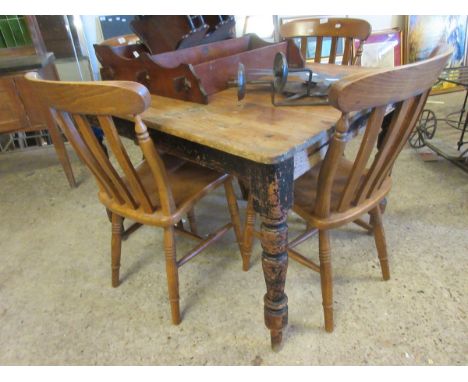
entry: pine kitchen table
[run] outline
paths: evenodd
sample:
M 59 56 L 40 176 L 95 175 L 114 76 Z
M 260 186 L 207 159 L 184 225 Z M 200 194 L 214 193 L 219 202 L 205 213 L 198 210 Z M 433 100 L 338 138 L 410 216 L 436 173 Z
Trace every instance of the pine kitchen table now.
M 288 261 L 286 246 L 288 236 L 287 215 L 293 201 L 293 181 L 317 163 L 340 116 L 337 110 L 329 105 L 276 107 L 272 105 L 269 90 L 249 89 L 243 101 L 237 102 L 236 89 L 232 88 L 215 94 L 209 104 L 205 105 L 153 95 L 151 107 L 141 116 L 158 148 L 177 156 L 238 177 L 248 184 L 254 198 L 254 206 L 261 219 L 262 264 L 267 290 L 264 299 L 265 324 L 270 331 L 272 348 L 279 349 L 282 342 L 282 333 L 288 323 L 288 300 L 284 291 Z M 329 65 L 311 64 L 310 68 L 320 65 L 327 74 L 340 76 L 370 69 Z M 131 137 L 133 124 L 119 126 L 119 134 Z

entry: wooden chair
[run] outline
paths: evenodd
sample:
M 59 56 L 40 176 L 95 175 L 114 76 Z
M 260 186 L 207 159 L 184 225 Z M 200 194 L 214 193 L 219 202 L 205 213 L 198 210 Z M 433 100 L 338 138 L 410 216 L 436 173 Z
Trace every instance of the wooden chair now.
M 42 80 L 34 73 L 27 73 L 26 78 L 37 95 L 50 109 L 51 113 L 82 161 L 86 164 L 96 179 L 99 190 L 98 198 L 111 213 L 112 228 L 111 255 L 112 287 L 119 286 L 119 276 L 123 219 L 128 218 L 138 223 L 161 227 L 164 229 L 164 248 L 169 296 L 172 314 L 172 323 L 180 324 L 178 269 L 233 227 L 239 244 L 241 235 L 240 222 L 236 198 L 233 190 L 231 177 L 192 163 L 181 161 L 167 155 L 160 155 L 139 115 L 149 107 L 151 100 L 148 90 L 141 84 L 123 81 L 87 82 L 63 82 Z M 224 186 L 231 217 L 231 221 L 204 239 L 195 230 L 192 212 L 196 202 L 220 186 Z M 144 157 L 143 162 L 137 166 L 133 166 L 117 132 L 111 115 L 134 115 L 136 137 Z M 108 158 L 92 131 L 86 116 L 96 116 L 105 135 L 109 151 L 113 153 L 123 175 L 119 174 L 118 169 Z M 191 251 L 180 259 L 176 259 L 175 230 L 199 241 L 198 245 Z M 186 213 L 191 220 L 191 231 L 185 230 L 181 221 Z
M 364 214 L 370 213 L 371 217 L 370 227 L 374 236 L 384 281 L 389 280 L 390 276 L 380 203 L 391 190 L 391 174 L 394 163 L 412 131 L 431 89 L 452 52 L 441 54 L 425 61 L 390 69 L 379 69 L 371 73 L 351 75 L 339 81 L 332 86 L 329 96 L 331 105 L 340 110 L 342 114 L 323 161 L 295 181 L 293 210 L 307 222 L 309 228 L 301 235 L 288 243 L 288 253 L 289 257 L 320 273 L 322 294 L 326 331 L 331 332 L 333 328 L 331 253 L 329 231 L 354 221 Z M 347 142 L 351 133 L 350 122 L 357 114 L 370 110 L 358 152 L 353 160 L 346 159 L 344 155 Z M 244 269 L 248 267 L 254 234 L 255 214 L 252 207 L 252 198 L 248 199 L 243 249 Z M 319 265 L 292 249 L 314 234 L 318 230 L 319 236 Z M 394 109 L 388 129 L 382 130 L 383 120 L 389 109 Z
M 369 37 L 371 30 L 370 24 L 365 20 L 349 18 L 310 18 L 291 21 L 280 26 L 280 34 L 283 39 L 300 38 L 300 48 L 304 59 L 307 59 L 307 43 L 309 38 L 315 38 L 316 44 L 314 62 L 321 63 L 323 59 L 322 48 L 324 45 L 324 40 L 328 38 L 331 39 L 330 46 L 330 50 L 328 54 L 328 63 L 334 64 L 337 58 L 340 39 L 344 40 L 343 54 L 341 64 L 344 65 L 359 65 L 365 40 Z M 355 50 L 354 46 L 355 40 L 358 40 L 358 48 Z

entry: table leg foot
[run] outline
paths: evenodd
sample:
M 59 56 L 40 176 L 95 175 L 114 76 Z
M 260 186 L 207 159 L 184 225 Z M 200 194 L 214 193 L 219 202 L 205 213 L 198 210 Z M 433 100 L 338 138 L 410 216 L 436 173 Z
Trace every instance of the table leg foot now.
M 272 330 L 271 333 L 271 347 L 273 351 L 278 352 L 282 349 L 283 346 L 282 341 L 282 331 L 278 331 Z

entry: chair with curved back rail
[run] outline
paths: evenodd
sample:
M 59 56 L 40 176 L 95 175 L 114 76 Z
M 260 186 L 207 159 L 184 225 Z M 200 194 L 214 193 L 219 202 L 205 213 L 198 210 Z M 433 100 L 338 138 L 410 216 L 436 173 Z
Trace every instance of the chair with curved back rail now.
M 158 152 L 140 116 L 150 105 L 151 98 L 147 89 L 141 84 L 123 81 L 87 82 L 65 82 L 41 80 L 35 73 L 27 73 L 26 77 L 32 89 L 50 110 L 51 113 L 82 161 L 86 164 L 96 179 L 99 190 L 98 197 L 111 214 L 112 229 L 111 254 L 112 287 L 117 287 L 119 283 L 119 276 L 123 219 L 127 218 L 139 223 L 164 228 L 164 248 L 169 296 L 173 323 L 178 324 L 180 320 L 178 268 L 191 259 L 233 227 L 238 242 L 240 242 L 241 230 L 236 198 L 233 190 L 231 177 L 198 165 L 183 161 Z M 192 230 L 186 231 L 181 223 L 183 216 L 190 213 L 197 202 L 220 186 L 224 186 L 231 218 L 231 221 L 204 239 Z M 112 117 L 116 115 L 131 115 L 134 119 L 136 136 L 144 158 L 138 166 L 133 165 L 118 134 Z M 194 249 L 180 259 L 176 259 L 175 234 L 177 230 L 200 241 Z M 95 136 L 87 118 L 89 116 L 95 116 L 104 133 L 109 148 L 124 175 L 119 174 L 118 168 L 108 157 Z
M 331 138 L 327 152 L 322 161 L 295 181 L 293 210 L 312 228 L 288 243 L 288 256 L 320 274 L 322 295 L 326 331 L 331 332 L 333 328 L 331 248 L 330 244 L 329 231 L 354 221 L 364 214 L 371 213 L 371 227 L 374 237 L 384 280 L 389 280 L 390 276 L 380 203 L 390 191 L 392 169 L 396 159 L 406 142 L 413 129 L 430 91 L 452 52 L 446 52 L 424 61 L 391 69 L 378 69 L 364 73 L 351 75 L 340 80 L 331 87 L 329 98 L 331 105 L 341 111 L 341 117 Z M 360 145 L 354 160 L 347 160 L 344 155 L 346 146 L 352 132 L 350 126 L 356 115 L 368 115 Z M 318 229 L 319 237 L 319 265 L 292 249 L 312 235 Z M 247 218 L 244 234 L 243 255 L 248 267 L 254 233 L 254 219 Z M 388 128 L 382 131 L 383 120 L 389 110 L 393 110 Z M 256 216 L 249 202 L 247 216 Z
M 366 21 L 361 19 L 345 18 L 310 18 L 295 20 L 280 25 L 280 34 L 283 39 L 300 38 L 300 49 L 305 60 L 307 57 L 307 49 L 308 43 L 311 38 L 315 39 L 315 53 L 313 61 L 317 63 L 321 63 L 328 52 L 323 53 L 323 48 L 328 42 L 330 38 L 330 49 L 328 53 L 328 63 L 335 64 L 337 57 L 341 52 L 340 46 L 342 49 L 341 65 L 359 65 L 365 40 L 368 38 L 371 32 L 371 25 Z M 354 44 L 357 39 L 359 47 L 355 50 Z

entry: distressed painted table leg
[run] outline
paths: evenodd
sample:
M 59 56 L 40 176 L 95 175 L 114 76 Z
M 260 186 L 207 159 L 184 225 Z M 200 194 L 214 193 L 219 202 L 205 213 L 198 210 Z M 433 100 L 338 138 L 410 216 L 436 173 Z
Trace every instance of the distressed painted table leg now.
M 251 177 L 251 189 L 253 193 L 255 210 L 260 214 L 262 220 L 261 229 L 261 242 L 263 250 L 262 257 L 262 265 L 267 291 L 264 297 L 264 311 L 265 323 L 271 334 L 271 345 L 274 351 L 281 349 L 283 331 L 287 325 L 288 319 L 288 312 L 287 297 L 284 292 L 288 262 L 287 249 L 288 228 L 287 223 L 287 217 L 288 211 L 292 204 L 293 174 L 294 165 L 292 160 L 288 160 L 277 165 L 263 166 L 256 168 Z
M 264 309 L 265 323 L 271 333 L 271 344 L 273 349 L 277 350 L 281 347 L 282 339 L 282 333 L 287 324 L 288 318 L 288 312 L 287 297 L 284 292 L 288 262 L 288 258 L 286 249 L 288 230 L 285 213 L 284 217 L 272 219 L 262 215 L 261 234 L 261 241 L 263 249 L 262 258 L 262 266 L 267 289 L 267 292 L 264 297 Z

